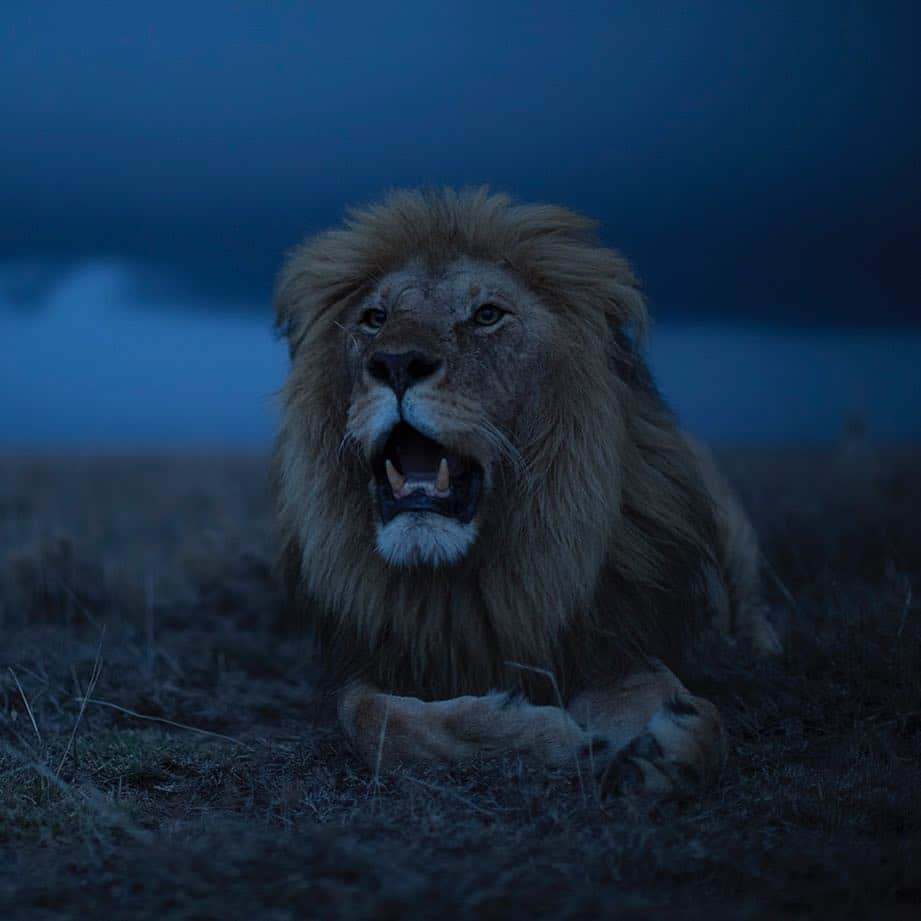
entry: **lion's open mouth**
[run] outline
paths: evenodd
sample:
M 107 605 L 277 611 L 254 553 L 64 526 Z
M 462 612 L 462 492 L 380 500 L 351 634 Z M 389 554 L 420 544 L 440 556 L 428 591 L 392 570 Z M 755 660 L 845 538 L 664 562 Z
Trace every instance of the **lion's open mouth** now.
M 471 522 L 476 512 L 483 481 L 483 468 L 475 460 L 455 453 L 402 422 L 394 428 L 380 453 L 374 458 L 373 465 L 382 523 L 386 523 L 403 511 L 427 511 L 454 518 L 463 523 Z

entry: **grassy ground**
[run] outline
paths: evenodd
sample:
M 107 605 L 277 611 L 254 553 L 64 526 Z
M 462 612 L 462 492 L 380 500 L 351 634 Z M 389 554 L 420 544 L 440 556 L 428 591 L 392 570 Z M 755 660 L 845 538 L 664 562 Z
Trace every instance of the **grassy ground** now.
M 294 918 L 331 916 L 428 917 L 435 915 L 670 917 L 917 917 L 921 883 L 921 452 L 840 452 L 723 452 L 722 461 L 753 512 L 774 570 L 788 652 L 781 665 L 763 665 L 710 641 L 690 686 L 721 704 L 735 747 L 724 782 L 693 803 L 599 802 L 572 772 L 553 773 L 513 757 L 450 769 L 405 771 L 376 782 L 352 757 L 311 694 L 314 677 L 308 640 L 272 630 L 280 604 L 271 577 L 270 515 L 263 458 L 0 459 L 0 917 Z

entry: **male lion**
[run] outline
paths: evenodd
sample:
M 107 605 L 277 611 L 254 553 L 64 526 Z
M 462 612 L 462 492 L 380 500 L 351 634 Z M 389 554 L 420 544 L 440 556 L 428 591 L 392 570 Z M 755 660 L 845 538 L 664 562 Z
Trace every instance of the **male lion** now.
M 476 190 L 396 191 L 377 205 L 351 212 L 345 226 L 310 239 L 291 252 L 277 287 L 277 321 L 289 341 L 291 360 L 274 460 L 279 523 L 294 600 L 312 611 L 322 654 L 337 683 L 339 720 L 355 748 L 370 765 L 465 758 L 477 753 L 528 752 L 556 765 L 576 756 L 592 760 L 604 793 L 629 789 L 678 795 L 701 787 L 719 767 L 725 750 L 718 710 L 689 693 L 674 673 L 699 628 L 709 621 L 768 652 L 780 648 L 759 595 L 757 543 L 750 524 L 702 449 L 691 446 L 660 399 L 640 351 L 647 313 L 624 258 L 594 241 L 592 221 L 558 206 L 512 204 L 506 196 Z

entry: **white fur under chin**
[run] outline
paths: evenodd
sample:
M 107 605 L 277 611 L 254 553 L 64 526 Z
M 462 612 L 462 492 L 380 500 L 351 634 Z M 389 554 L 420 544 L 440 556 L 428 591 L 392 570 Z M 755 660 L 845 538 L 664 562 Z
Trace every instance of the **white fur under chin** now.
M 476 526 L 473 522 L 464 524 L 436 513 L 426 512 L 402 512 L 392 519 L 385 525 L 378 525 L 376 549 L 389 564 L 402 567 L 425 565 L 436 567 L 451 564 L 462 558 L 476 539 Z

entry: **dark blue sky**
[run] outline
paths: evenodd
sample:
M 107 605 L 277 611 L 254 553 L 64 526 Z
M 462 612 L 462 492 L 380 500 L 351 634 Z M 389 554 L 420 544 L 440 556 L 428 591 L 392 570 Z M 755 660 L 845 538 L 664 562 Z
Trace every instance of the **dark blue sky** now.
M 604 237 L 634 259 L 660 318 L 720 318 L 814 325 L 921 323 L 918 259 L 921 246 L 921 79 L 916 61 L 921 9 L 917 3 L 826 2 L 568 3 L 271 3 L 196 2 L 143 4 L 5 2 L 0 17 L 0 266 L 26 295 L 60 266 L 101 258 L 134 262 L 150 287 L 266 310 L 279 255 L 305 233 L 335 222 L 346 203 L 365 200 L 396 184 L 487 182 L 523 198 L 557 200 L 602 219 Z

